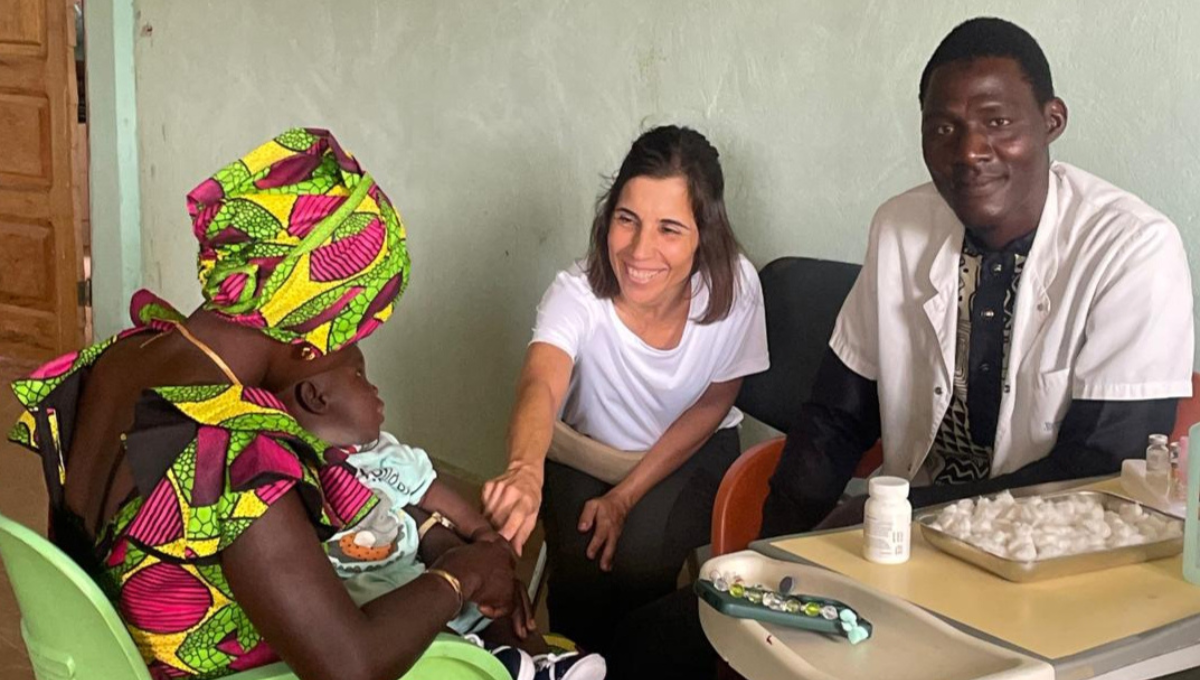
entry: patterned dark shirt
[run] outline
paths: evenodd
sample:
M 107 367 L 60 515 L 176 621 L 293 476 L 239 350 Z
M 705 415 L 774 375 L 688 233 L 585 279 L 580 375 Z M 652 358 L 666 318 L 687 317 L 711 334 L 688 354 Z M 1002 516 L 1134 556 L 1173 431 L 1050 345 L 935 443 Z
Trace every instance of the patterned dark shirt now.
M 1036 232 L 1032 232 L 1000 250 L 990 250 L 967 234 L 964 239 L 959 269 L 958 310 L 953 388 L 950 403 L 925 463 L 926 470 L 935 484 L 961 484 L 989 478 L 999 408 L 1013 325 L 1014 307 L 1022 271 Z

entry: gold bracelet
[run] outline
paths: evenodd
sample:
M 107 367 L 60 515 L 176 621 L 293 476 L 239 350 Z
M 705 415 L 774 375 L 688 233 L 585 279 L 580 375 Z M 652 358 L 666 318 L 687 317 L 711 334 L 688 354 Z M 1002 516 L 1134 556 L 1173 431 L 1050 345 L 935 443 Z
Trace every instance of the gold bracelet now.
M 418 529 L 418 539 L 419 541 L 423 540 L 426 534 L 433 525 L 437 523 L 437 519 L 435 515 L 431 514 L 424 522 L 422 522 Z
M 440 524 L 450 530 L 454 531 L 454 525 L 450 520 L 443 516 L 440 512 L 435 511 L 418 527 L 418 541 L 423 540 L 427 532 L 432 528 L 434 524 Z
M 463 610 L 464 602 L 464 596 L 461 583 L 459 579 L 445 570 L 439 569 L 428 569 L 425 573 L 437 576 L 446 581 L 454 590 L 458 600 L 458 606 L 456 611 L 456 615 Z

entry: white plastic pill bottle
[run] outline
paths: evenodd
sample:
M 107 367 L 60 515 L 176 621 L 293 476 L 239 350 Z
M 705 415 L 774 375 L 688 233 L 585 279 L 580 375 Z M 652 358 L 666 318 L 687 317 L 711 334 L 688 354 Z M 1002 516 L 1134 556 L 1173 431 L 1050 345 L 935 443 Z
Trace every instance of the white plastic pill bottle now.
M 868 484 L 869 498 L 865 506 L 865 517 L 863 555 L 869 561 L 882 564 L 898 564 L 909 560 L 911 537 L 912 507 L 908 499 L 910 486 L 908 480 L 899 477 L 878 476 L 870 479 Z

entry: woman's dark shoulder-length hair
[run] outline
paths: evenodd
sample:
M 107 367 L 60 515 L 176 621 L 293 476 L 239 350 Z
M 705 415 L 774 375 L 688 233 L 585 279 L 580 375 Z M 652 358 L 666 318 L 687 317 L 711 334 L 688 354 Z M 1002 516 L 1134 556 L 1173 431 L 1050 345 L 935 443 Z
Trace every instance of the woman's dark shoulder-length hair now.
M 595 295 L 603 299 L 615 297 L 620 292 L 618 280 L 609 257 L 608 238 L 611 220 L 621 193 L 627 182 L 636 177 L 666 178 L 681 177 L 685 179 L 699 238 L 692 274 L 700 272 L 709 290 L 709 304 L 698 323 L 707 324 L 724 319 L 731 310 L 738 286 L 740 249 L 732 230 L 723 197 L 724 181 L 717 151 L 702 134 L 685 126 L 660 126 L 645 132 L 635 141 L 608 189 L 598 199 L 586 262 L 587 279 Z

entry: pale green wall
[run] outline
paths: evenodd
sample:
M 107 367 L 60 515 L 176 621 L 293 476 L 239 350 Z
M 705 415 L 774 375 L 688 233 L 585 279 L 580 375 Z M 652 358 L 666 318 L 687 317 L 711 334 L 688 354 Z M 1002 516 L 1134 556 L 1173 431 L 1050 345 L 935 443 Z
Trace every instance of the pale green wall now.
M 541 293 L 555 272 L 583 252 L 592 204 L 604 174 L 613 172 L 633 137 L 647 125 L 678 121 L 709 134 L 723 153 L 731 215 L 741 240 L 756 264 L 787 253 L 860 261 L 869 218 L 880 201 L 926 179 L 918 148 L 916 89 L 921 68 L 940 38 L 958 21 L 982 13 L 1006 16 L 1026 26 L 1046 46 L 1060 92 L 1072 109 L 1070 127 L 1054 153 L 1132 190 L 1176 220 L 1194 254 L 1200 252 L 1200 82 L 1199 4 L 1193 0 L 1043 2 L 900 2 L 765 0 L 726 2 L 408 0 L 404 2 L 277 0 L 250 3 L 140 0 L 137 72 L 145 280 L 183 307 L 199 301 L 192 272 L 195 251 L 182 196 L 205 176 L 290 124 L 327 125 L 365 163 L 397 203 L 409 227 L 414 277 L 395 318 L 367 344 L 370 370 L 388 402 L 388 427 L 443 459 L 482 474 L 496 471 L 503 462 L 503 437 L 515 378 Z
M 87 0 L 85 16 L 89 142 L 90 222 L 93 233 L 92 250 L 94 329 L 96 338 L 104 338 L 128 326 L 128 299 L 140 285 L 142 275 L 138 157 L 137 103 L 135 93 L 134 44 L 135 25 L 133 0 Z

